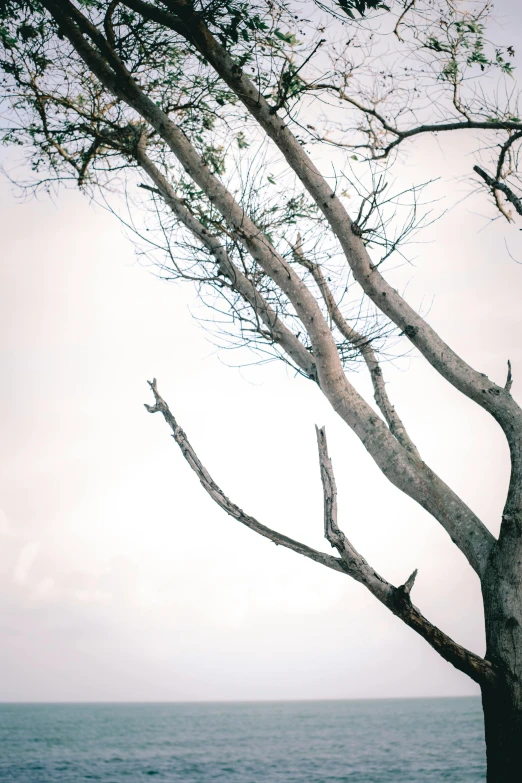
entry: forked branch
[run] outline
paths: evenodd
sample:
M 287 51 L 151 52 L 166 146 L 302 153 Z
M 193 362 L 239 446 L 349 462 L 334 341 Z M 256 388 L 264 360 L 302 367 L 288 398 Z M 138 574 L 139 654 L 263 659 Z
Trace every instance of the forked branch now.
M 496 679 L 495 669 L 491 663 L 461 646 L 427 620 L 411 601 L 410 596 L 417 574 L 416 568 L 403 585 L 395 587 L 374 570 L 356 549 L 339 527 L 337 521 L 337 490 L 331 460 L 328 453 L 325 429 L 316 427 L 324 502 L 324 519 L 325 537 L 339 553 L 347 574 L 362 584 L 382 603 L 394 614 L 426 640 L 444 659 L 479 683 L 492 682 Z
M 193 214 L 190 210 L 176 194 L 169 182 L 147 154 L 145 133 L 142 135 L 133 153 L 137 161 L 156 186 L 155 192 L 159 195 L 176 217 L 213 256 L 219 270 L 228 280 L 231 286 L 251 308 L 268 330 L 273 341 L 279 345 L 290 359 L 306 377 L 316 379 L 317 375 L 314 359 L 294 333 L 286 326 L 260 292 L 232 260 L 222 244 Z
M 337 493 L 332 466 L 328 453 L 324 428 L 318 428 L 317 433 L 325 509 L 325 537 L 340 554 L 340 559 L 321 552 L 265 526 L 246 513 L 230 500 L 212 478 L 197 456 L 187 437 L 158 391 L 155 378 L 149 385 L 154 395 L 154 405 L 144 405 L 150 413 L 161 412 L 172 432 L 172 436 L 180 448 L 184 457 L 198 477 L 204 489 L 216 503 L 232 517 L 255 532 L 272 541 L 334 570 L 347 574 L 361 583 L 382 603 L 424 638 L 447 661 L 479 683 L 493 682 L 496 676 L 494 668 L 489 662 L 460 646 L 428 621 L 412 604 L 409 596 L 414 580 L 414 573 L 402 587 L 396 588 L 380 576 L 366 561 L 349 541 L 337 524 Z
M 493 536 L 471 510 L 440 478 L 402 446 L 346 377 L 334 338 L 315 296 L 232 194 L 212 171 L 184 132 L 139 85 L 97 29 L 69 0 L 42 0 L 80 57 L 105 88 L 139 114 L 162 139 L 193 181 L 221 214 L 229 229 L 241 237 L 243 246 L 263 271 L 288 299 L 306 329 L 313 353 L 319 386 L 336 411 L 357 435 L 387 478 L 418 502 L 439 520 L 478 574 L 482 576 L 494 541 Z M 281 134 L 292 148 L 297 156 L 294 169 L 303 183 L 316 193 L 325 189 L 328 211 L 343 209 L 339 200 L 308 158 L 301 158 L 302 148 L 284 125 L 273 128 L 274 115 L 261 95 L 262 112 L 258 120 L 263 127 L 274 130 L 274 141 L 281 142 Z M 236 90 L 244 75 L 229 57 L 225 67 Z M 366 253 L 363 243 L 353 247 L 354 236 L 349 218 L 343 210 L 342 227 L 348 232 L 350 248 Z M 409 334 L 418 332 L 407 322 L 397 322 Z M 389 286 L 390 295 L 387 300 L 398 294 Z M 258 112 L 249 99 L 251 112 Z M 342 233 L 336 232 L 342 246 Z M 183 5 L 185 12 L 191 6 Z
M 310 271 L 318 287 L 326 306 L 329 316 L 345 339 L 359 351 L 369 371 L 374 392 L 374 398 L 389 427 L 391 432 L 401 445 L 414 456 L 420 458 L 417 448 L 409 436 L 402 421 L 391 402 L 388 395 L 382 371 L 378 359 L 369 339 L 361 334 L 348 323 L 342 314 L 330 288 L 324 276 L 320 265 L 307 259 L 302 249 L 302 242 L 299 234 L 297 242 L 293 249 L 295 260 Z
M 439 373 L 456 388 L 493 415 L 503 429 L 509 442 L 515 471 L 519 471 L 522 460 L 518 448 L 518 442 L 522 428 L 522 410 L 509 398 L 502 394 L 502 388 L 484 378 L 448 346 L 432 328 L 385 279 L 372 263 L 362 239 L 352 230 L 353 223 L 340 199 L 306 152 L 302 144 L 239 65 L 212 34 L 202 18 L 187 0 L 167 0 L 168 11 L 141 0 L 122 0 L 143 17 L 178 32 L 190 43 L 194 45 L 242 103 L 279 149 L 290 167 L 323 213 L 340 244 L 355 278 L 364 292 L 377 306 L 404 334 Z M 443 126 L 419 126 L 414 133 L 457 129 L 463 127 L 492 128 L 490 121 L 486 123 L 448 123 Z M 520 122 L 502 121 L 502 129 L 520 131 Z M 412 130 L 403 133 L 404 137 L 414 135 Z
M 198 477 L 202 486 L 210 496 L 226 513 L 258 534 L 272 541 L 277 545 L 281 545 L 334 570 L 344 573 L 345 569 L 341 560 L 330 555 L 320 552 L 265 526 L 249 515 L 228 499 L 222 490 L 213 480 L 199 459 L 191 445 L 185 433 L 176 421 L 167 404 L 160 395 L 157 389 L 156 379 L 148 383 L 155 397 L 155 405 L 144 405 L 150 413 L 160 412 L 172 431 L 172 436 L 180 448 L 184 457 Z
M 476 173 L 484 180 L 494 194 L 498 191 L 502 192 L 508 202 L 509 201 L 514 207 L 518 214 L 522 215 L 522 201 L 505 182 L 490 176 L 487 172 L 477 165 L 476 164 L 473 168 Z M 512 219 L 509 215 L 504 212 L 503 213 L 510 222 Z

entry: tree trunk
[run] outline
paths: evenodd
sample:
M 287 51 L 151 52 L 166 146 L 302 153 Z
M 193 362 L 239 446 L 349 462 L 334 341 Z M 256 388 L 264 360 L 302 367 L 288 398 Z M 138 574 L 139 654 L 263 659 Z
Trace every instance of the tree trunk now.
M 518 783 L 522 778 L 522 706 L 520 702 L 520 690 L 509 683 L 503 683 L 502 686 L 493 688 L 486 686 L 482 688 L 482 699 L 484 714 L 487 757 L 487 783 Z
M 505 512 L 500 537 L 492 552 L 482 583 L 484 602 L 487 648 L 486 658 L 494 664 L 500 677 L 496 685 L 484 685 L 482 689 L 487 755 L 487 783 L 519 783 L 522 779 L 522 548 L 522 530 L 519 513 L 508 516 Z

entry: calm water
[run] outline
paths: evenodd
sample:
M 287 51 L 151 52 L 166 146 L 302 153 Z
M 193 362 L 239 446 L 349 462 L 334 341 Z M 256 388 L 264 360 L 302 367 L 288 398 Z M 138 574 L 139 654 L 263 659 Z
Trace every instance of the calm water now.
M 447 699 L 273 703 L 42 705 L 0 705 L 0 780 L 21 783 L 68 783 L 97 780 L 107 783 L 120 783 L 149 780 L 195 783 L 283 783 L 409 783 L 441 783 L 482 783 L 485 779 L 485 756 L 479 699 Z

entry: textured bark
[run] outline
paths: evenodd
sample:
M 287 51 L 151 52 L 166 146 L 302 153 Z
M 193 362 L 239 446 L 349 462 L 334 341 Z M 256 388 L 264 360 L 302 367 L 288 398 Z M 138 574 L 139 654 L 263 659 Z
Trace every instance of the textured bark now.
M 154 405 L 144 405 L 150 413 L 161 413 L 184 457 L 198 477 L 203 488 L 216 503 L 232 517 L 261 536 L 332 569 L 348 575 L 365 586 L 371 593 L 393 613 L 425 639 L 444 659 L 482 685 L 496 683 L 496 673 L 494 667 L 487 661 L 459 645 L 427 620 L 411 602 L 410 595 L 416 575 L 415 571 L 402 586 L 395 587 L 374 570 L 355 548 L 339 528 L 337 522 L 337 493 L 332 466 L 328 453 L 324 428 L 316 428 L 323 488 L 325 537 L 340 554 L 340 559 L 315 550 L 260 523 L 233 503 L 214 481 L 196 454 L 187 437 L 158 391 L 156 378 L 149 384 L 154 396 Z
M 263 525 L 246 513 L 230 500 L 213 480 L 210 475 L 197 456 L 186 435 L 175 419 L 168 406 L 158 392 L 156 378 L 149 385 L 154 395 L 155 402 L 153 406 L 144 404 L 149 413 L 161 413 L 172 432 L 172 436 L 180 448 L 183 455 L 192 469 L 198 477 L 203 488 L 218 505 L 228 514 L 244 525 L 260 535 L 272 541 L 277 545 L 283 546 L 337 571 L 344 572 L 343 564 L 341 560 L 313 549 L 301 543 Z
M 288 297 L 308 334 L 312 344 L 318 380 L 321 389 L 336 411 L 360 439 L 383 473 L 393 484 L 415 500 L 439 521 L 479 575 L 483 572 L 494 538 L 473 512 L 431 469 L 400 445 L 389 429 L 347 379 L 330 329 L 314 296 L 295 271 L 271 245 L 268 239 L 256 226 L 230 193 L 210 170 L 184 134 L 156 104 L 145 95 L 96 28 L 67 0 L 44 0 L 44 4 L 59 22 L 62 30 L 83 60 L 107 89 L 130 106 L 155 129 L 195 182 L 219 211 L 229 226 L 241 239 L 251 255 Z M 95 50 L 84 37 L 88 37 L 97 45 Z
M 148 18 L 171 28 L 185 37 L 198 49 L 237 96 L 277 146 L 296 175 L 324 214 L 341 245 L 356 280 L 370 299 L 397 325 L 433 367 L 457 389 L 493 415 L 504 431 L 509 445 L 513 470 L 517 476 L 522 472 L 522 411 L 507 390 L 494 384 L 483 374 L 475 370 L 451 349 L 419 314 L 387 282 L 372 262 L 360 236 L 342 203 L 293 134 L 253 83 L 211 33 L 201 18 L 186 0 L 167 0 L 165 5 L 170 9 L 170 13 L 140 0 L 125 0 L 126 4 Z M 481 564 L 477 570 L 481 573 L 489 551 L 489 542 L 484 546 L 480 556 Z M 511 483 L 509 493 L 517 492 Z
M 232 502 L 210 477 L 153 382 L 154 406 L 146 406 L 150 412 L 161 412 L 183 454 L 209 496 L 233 518 L 269 540 L 360 582 L 386 607 L 420 635 L 444 658 L 479 683 L 482 689 L 488 752 L 488 783 L 510 783 L 521 778 L 522 755 L 522 412 L 511 395 L 513 380 L 510 364 L 505 387 L 498 386 L 459 357 L 387 282 L 372 263 L 358 229 L 333 190 L 282 119 L 213 36 L 188 1 L 164 0 L 165 8 L 137 0 L 121 0 L 144 17 L 174 30 L 189 40 L 246 107 L 281 152 L 292 170 L 326 217 L 332 233 L 340 243 L 354 277 L 370 300 L 395 324 L 443 378 L 497 419 L 506 436 L 511 454 L 511 478 L 498 542 L 465 503 L 423 462 L 414 443 L 390 401 L 373 346 L 345 321 L 319 266 L 307 262 L 297 246 L 296 257 L 311 273 L 319 290 L 308 287 L 293 265 L 287 262 L 209 167 L 183 132 L 162 109 L 147 96 L 116 53 L 114 33 L 108 20 L 104 34 L 69 0 L 42 0 L 44 6 L 59 24 L 60 31 L 104 88 L 132 109 L 130 127 L 137 129 L 136 149 L 124 153 L 137 161 L 154 185 L 154 189 L 178 219 L 214 257 L 218 269 L 264 324 L 270 339 L 279 345 L 295 368 L 315 381 L 334 409 L 358 437 L 385 476 L 438 520 L 480 577 L 484 601 L 487 650 L 484 660 L 459 645 L 427 620 L 410 600 L 416 571 L 401 586 L 393 586 L 370 566 L 338 526 L 335 480 L 323 428 L 317 431 L 324 504 L 325 537 L 340 556 L 334 558 L 263 525 Z M 291 313 L 299 319 L 311 345 L 311 352 L 290 330 L 252 282 L 230 259 L 223 244 L 196 219 L 146 152 L 145 141 L 147 131 L 161 139 L 220 214 L 228 234 L 237 241 L 278 288 Z M 370 373 L 380 417 L 347 379 L 331 327 L 332 321 L 346 340 L 359 349 Z M 478 172 L 495 191 L 500 185 L 481 170 Z
M 140 0 L 125 0 L 125 4 L 145 17 L 171 28 L 182 35 L 196 47 L 242 102 L 277 146 L 294 172 L 322 211 L 342 246 L 355 278 L 369 297 L 406 335 L 438 372 L 457 388 L 495 416 L 501 425 L 509 430 L 512 425 L 509 420 L 516 412 L 501 394 L 503 389 L 488 381 L 485 376 L 473 369 L 444 342 L 439 336 L 384 279 L 379 271 L 374 267 L 362 241 L 342 203 L 289 128 L 234 60 L 214 37 L 187 0 L 169 0 L 165 3 L 171 13 Z M 522 411 L 516 406 L 519 423 L 522 427 Z
M 358 349 L 365 362 L 370 374 L 374 391 L 374 398 L 389 427 L 390 431 L 407 451 L 420 459 L 417 448 L 409 436 L 402 421 L 390 400 L 387 392 L 382 371 L 370 341 L 354 329 L 344 318 L 326 281 L 320 266 L 307 260 L 302 252 L 300 236 L 298 243 L 294 249 L 294 255 L 297 261 L 310 271 L 317 284 L 326 305 L 329 314 L 333 322 L 348 342 Z
M 176 216 L 213 255 L 222 274 L 227 277 L 235 289 L 259 316 L 269 331 L 274 341 L 278 343 L 288 356 L 303 372 L 306 376 L 315 380 L 317 376 L 315 362 L 313 358 L 296 336 L 289 330 L 251 282 L 231 260 L 221 242 L 203 226 L 176 195 L 173 188 L 146 153 L 144 135 L 138 144 L 135 154 L 138 162 L 156 186 L 158 193 Z
M 484 604 L 487 648 L 486 655 L 500 675 L 496 687 L 482 686 L 488 766 L 488 783 L 512 783 L 521 779 L 522 773 L 522 512 L 511 507 L 505 510 L 500 537 L 493 550 L 482 584 Z
M 487 783 L 517 783 L 521 780 L 522 760 L 522 710 L 520 706 L 520 692 L 507 684 L 503 682 L 495 687 L 482 686 L 482 691 L 487 759 Z

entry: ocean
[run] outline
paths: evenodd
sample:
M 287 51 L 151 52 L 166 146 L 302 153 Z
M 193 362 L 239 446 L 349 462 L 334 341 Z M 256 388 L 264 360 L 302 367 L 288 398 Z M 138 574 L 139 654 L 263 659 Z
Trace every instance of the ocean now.
M 132 783 L 147 780 L 192 783 L 441 783 L 483 783 L 485 779 L 485 753 L 480 700 L 476 698 L 232 703 L 50 704 L 0 704 L 0 780 L 16 783 L 78 783 L 82 781 L 102 781 L 106 783 Z

